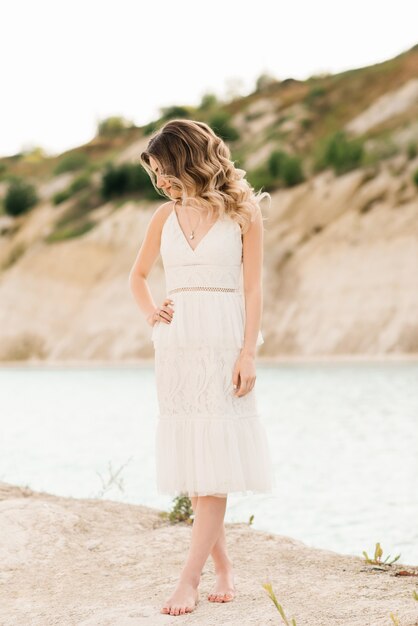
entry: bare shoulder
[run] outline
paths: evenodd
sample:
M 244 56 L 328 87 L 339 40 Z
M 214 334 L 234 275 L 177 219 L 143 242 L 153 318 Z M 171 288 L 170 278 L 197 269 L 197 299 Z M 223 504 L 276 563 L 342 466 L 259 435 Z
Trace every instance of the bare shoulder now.
M 170 214 L 173 207 L 173 201 L 169 200 L 168 202 L 163 202 L 154 212 L 151 219 L 162 224 L 164 224 L 165 221 Z
M 170 200 L 166 202 L 165 202 L 158 207 L 155 212 L 154 215 L 158 216 L 161 219 L 163 219 L 169 215 L 173 207 L 173 202 L 174 201 Z
M 259 231 L 262 226 L 263 222 L 263 217 L 260 206 L 257 204 L 251 208 L 251 213 L 250 218 L 244 233 L 244 238 L 246 235 L 248 239 L 250 237 Z
M 161 230 L 166 220 L 169 216 L 173 208 L 173 201 L 169 201 L 165 202 L 159 206 L 154 212 L 151 218 L 150 223 L 150 227 L 156 229 Z

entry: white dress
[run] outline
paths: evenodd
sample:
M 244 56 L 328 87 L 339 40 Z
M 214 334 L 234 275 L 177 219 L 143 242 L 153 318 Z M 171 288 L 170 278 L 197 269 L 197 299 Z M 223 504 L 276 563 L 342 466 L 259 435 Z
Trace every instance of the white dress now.
M 171 323 L 157 322 L 152 328 L 151 338 L 155 348 L 155 374 L 159 410 L 155 434 L 157 490 L 160 494 L 198 496 L 234 493 L 271 492 L 274 484 L 272 461 L 267 436 L 257 410 L 255 388 L 241 398 L 233 395 L 233 369 L 243 343 L 245 320 L 245 302 L 243 292 L 241 229 L 237 223 L 227 216 L 219 217 L 193 251 L 180 226 L 174 207 L 163 225 L 160 248 L 165 274 L 167 296 L 173 300 L 174 315 Z M 265 342 L 260 331 L 257 340 L 257 346 Z

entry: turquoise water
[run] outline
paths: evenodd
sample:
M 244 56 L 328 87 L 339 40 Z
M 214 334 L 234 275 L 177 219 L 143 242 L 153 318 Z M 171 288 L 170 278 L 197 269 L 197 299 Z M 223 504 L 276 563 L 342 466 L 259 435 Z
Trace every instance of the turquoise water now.
M 272 495 L 229 496 L 226 521 L 245 522 L 254 514 L 253 527 L 297 538 L 308 545 L 361 556 L 363 550 L 373 554 L 376 541 L 381 543 L 385 556 L 401 554 L 400 563 L 418 565 L 418 363 L 342 363 L 258 365 L 256 386 L 258 407 L 271 444 L 277 485 Z M 0 480 L 64 496 L 97 498 L 113 472 L 120 470 L 121 485 L 114 484 L 102 497 L 165 509 L 171 508 L 172 498 L 156 494 L 154 462 L 154 433 L 157 404 L 152 363 L 148 366 L 49 368 L 0 368 Z

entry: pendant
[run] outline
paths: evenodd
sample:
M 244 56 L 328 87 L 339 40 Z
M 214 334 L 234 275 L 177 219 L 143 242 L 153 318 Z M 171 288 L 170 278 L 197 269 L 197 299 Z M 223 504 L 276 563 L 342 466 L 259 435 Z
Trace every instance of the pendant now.
M 194 232 L 195 231 L 192 231 L 189 237 L 189 239 L 194 239 L 194 235 L 195 237 Z

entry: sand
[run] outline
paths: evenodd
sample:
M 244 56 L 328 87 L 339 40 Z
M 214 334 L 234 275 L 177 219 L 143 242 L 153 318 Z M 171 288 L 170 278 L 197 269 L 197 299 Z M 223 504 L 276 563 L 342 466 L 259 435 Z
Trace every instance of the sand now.
M 418 625 L 418 602 L 413 597 L 413 590 L 418 590 L 418 577 L 399 575 L 402 570 L 418 576 L 418 567 L 396 563 L 391 566 L 378 567 L 367 565 L 362 557 L 341 555 L 331 551 L 312 548 L 290 537 L 259 531 L 246 523 L 226 524 L 226 531 L 230 554 L 235 566 L 237 597 L 230 603 L 214 604 L 206 599 L 214 580 L 213 563 L 208 560 L 203 571 L 200 586 L 200 602 L 192 613 L 179 616 L 162 615 L 159 609 L 174 587 L 188 547 L 192 526 L 184 523 L 172 525 L 161 517 L 159 510 L 98 499 L 73 499 L 35 492 L 27 488 L 0 483 L 0 626 L 133 626 L 187 623 L 202 626 L 263 626 L 284 624 L 262 584 L 269 581 L 288 618 L 295 618 L 297 626 L 389 626 L 393 623 L 390 617 L 391 611 L 399 620 L 400 626 Z

